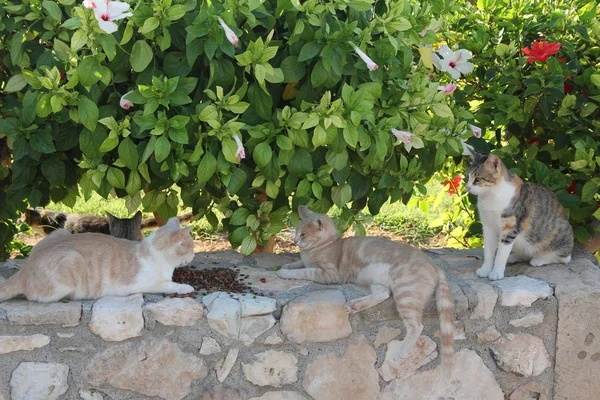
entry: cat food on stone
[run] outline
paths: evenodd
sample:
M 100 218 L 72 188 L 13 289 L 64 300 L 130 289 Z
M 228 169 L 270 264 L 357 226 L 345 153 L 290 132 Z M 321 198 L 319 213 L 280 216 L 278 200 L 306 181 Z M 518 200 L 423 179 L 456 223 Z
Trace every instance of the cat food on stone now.
M 217 268 L 196 270 L 189 267 L 184 267 L 176 270 L 173 275 L 173 281 L 179 283 L 184 283 L 192 286 L 198 291 L 205 291 L 209 293 L 219 291 L 231 293 L 247 293 L 256 294 L 253 289 L 249 286 L 249 283 L 243 282 L 249 275 L 239 274 L 237 270 L 226 268 Z

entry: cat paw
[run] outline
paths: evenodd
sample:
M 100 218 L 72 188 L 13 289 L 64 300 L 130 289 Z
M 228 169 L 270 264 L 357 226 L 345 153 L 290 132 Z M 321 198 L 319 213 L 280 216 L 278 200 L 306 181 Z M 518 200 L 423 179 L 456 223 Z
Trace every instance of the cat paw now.
M 492 281 L 504 279 L 504 274 L 494 270 L 490 272 L 488 276 L 488 279 Z
M 349 301 L 343 306 L 346 312 L 346 313 L 351 314 L 358 313 L 356 312 L 360 311 L 360 306 L 357 302 Z
M 176 291 L 177 294 L 186 294 L 191 293 L 195 291 L 194 287 L 191 286 L 186 284 L 179 284 Z
M 534 258 L 530 261 L 530 265 L 535 267 L 540 266 L 546 265 L 552 263 L 552 261 L 550 260 L 545 259 L 541 258 Z
M 293 272 L 288 269 L 283 269 L 286 266 L 283 266 L 282 269 L 281 269 L 276 272 L 276 274 L 279 278 L 286 279 L 292 279 L 293 277 Z
M 476 270 L 476 275 L 483 278 L 488 277 L 492 269 L 486 266 L 482 266 L 482 267 Z

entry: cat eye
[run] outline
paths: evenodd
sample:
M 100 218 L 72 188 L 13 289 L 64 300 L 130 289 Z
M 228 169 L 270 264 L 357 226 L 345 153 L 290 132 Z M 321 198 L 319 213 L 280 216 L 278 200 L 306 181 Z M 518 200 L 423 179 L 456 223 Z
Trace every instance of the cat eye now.
M 475 178 L 473 183 L 476 184 L 480 182 L 481 180 L 482 179 L 478 177 L 476 178 Z

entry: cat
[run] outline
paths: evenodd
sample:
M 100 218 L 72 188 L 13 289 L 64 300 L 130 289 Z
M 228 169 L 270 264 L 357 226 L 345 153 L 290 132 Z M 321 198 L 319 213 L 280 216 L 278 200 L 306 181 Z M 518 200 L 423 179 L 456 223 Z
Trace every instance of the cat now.
M 64 229 L 60 229 L 45 238 L 34 247 L 29 257 L 19 271 L 0 286 L 0 302 L 22 294 L 30 301 L 51 302 L 63 299 L 93 299 L 105 296 L 124 296 L 135 293 L 171 293 L 184 294 L 194 292 L 194 288 L 190 285 L 171 282 L 174 268 L 190 263 L 194 256 L 194 242 L 190 234 L 191 226 L 179 228 L 179 221 L 176 217 L 170 219 L 167 223 L 142 241 L 131 241 L 97 233 L 82 233 L 72 234 Z
M 159 227 L 158 221 L 154 218 L 149 218 L 142 220 L 142 215 L 139 210 L 132 218 L 118 218 L 107 212 L 107 217 L 83 214 L 71 214 L 48 210 L 39 210 L 27 208 L 24 214 L 20 221 L 28 224 L 36 232 L 44 235 L 48 235 L 58 229 L 64 228 L 73 233 L 93 232 L 107 234 L 119 238 L 123 238 L 131 240 L 143 240 L 144 236 L 142 231 L 148 229 L 154 229 Z M 193 213 L 189 212 L 177 217 L 180 222 L 188 222 L 193 219 Z
M 142 221 L 142 215 L 140 211 L 135 214 L 133 218 L 118 218 L 107 212 L 107 217 L 83 214 L 71 214 L 48 210 L 39 210 L 27 208 L 20 220 L 28 224 L 35 232 L 46 235 L 63 228 L 72 233 L 79 233 L 92 232 L 105 234 L 120 238 L 124 238 L 130 240 L 142 240 L 144 237 L 141 231 Z
M 564 209 L 555 194 L 543 185 L 525 182 L 518 176 L 510 172 L 499 158 L 494 155 L 486 156 L 478 153 L 470 152 L 473 160 L 467 172 L 467 188 L 469 192 L 478 196 L 477 206 L 483 227 L 484 245 L 484 263 L 475 273 L 480 277 L 486 277 L 490 280 L 503 279 L 507 263 L 528 262 L 533 266 L 540 266 L 553 263 L 570 263 L 574 243 L 573 231 Z
M 333 222 L 327 215 L 314 213 L 304 206 L 299 206 L 298 211 L 302 219 L 296 229 L 295 242 L 300 249 L 301 261 L 284 265 L 276 274 L 283 279 L 305 279 L 325 284 L 342 283 L 351 283 L 369 287 L 371 294 L 345 303 L 345 311 L 352 314 L 376 305 L 389 298 L 391 290 L 398 311 L 403 320 L 406 330 L 406 334 L 396 360 L 406 357 L 419 338 L 423 330 L 422 319 L 423 307 L 437 288 L 436 302 L 440 320 L 441 348 L 444 365 L 450 365 L 453 354 L 453 301 L 445 273 L 431 262 L 423 252 L 413 247 L 384 238 L 370 237 L 351 237 L 342 239 Z

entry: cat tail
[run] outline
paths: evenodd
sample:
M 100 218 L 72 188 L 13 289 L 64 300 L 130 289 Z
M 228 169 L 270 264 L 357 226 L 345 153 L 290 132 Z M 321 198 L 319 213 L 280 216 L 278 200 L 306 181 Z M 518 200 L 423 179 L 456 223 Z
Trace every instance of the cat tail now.
M 160 225 L 156 218 L 148 218 L 144 220 L 143 220 L 141 224 L 141 228 L 142 230 L 158 228 Z M 180 223 L 189 222 L 194 218 L 194 216 L 193 212 L 188 212 L 178 216 L 177 217 Z
M 444 270 L 438 269 L 439 279 L 436 294 L 436 304 L 439 316 L 440 324 L 441 352 L 443 366 L 448 368 L 452 365 L 454 352 L 454 316 L 452 295 Z
M 20 277 L 18 271 L 14 276 L 10 278 L 5 282 L 0 285 L 0 302 L 8 300 L 20 294 L 23 294 L 23 290 Z

